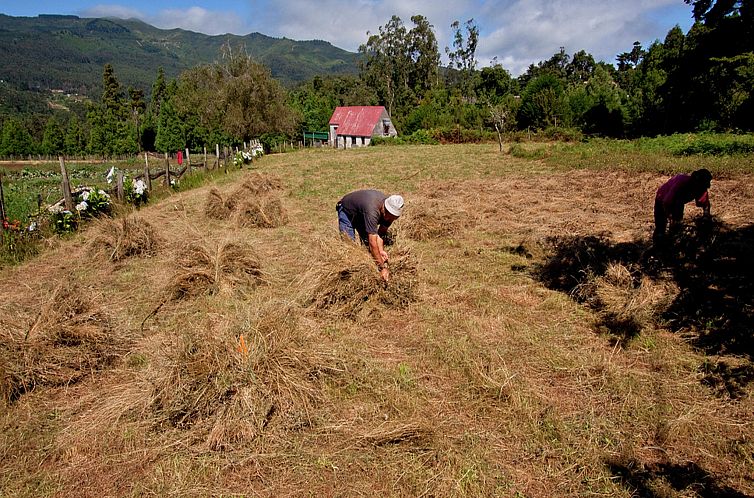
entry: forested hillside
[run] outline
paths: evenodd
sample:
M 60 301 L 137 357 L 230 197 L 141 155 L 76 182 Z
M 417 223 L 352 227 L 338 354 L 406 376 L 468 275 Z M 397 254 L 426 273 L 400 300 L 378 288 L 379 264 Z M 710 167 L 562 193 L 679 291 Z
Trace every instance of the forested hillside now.
M 300 41 L 272 38 L 256 32 L 245 36 L 230 35 L 209 36 L 180 29 L 162 30 L 136 20 L 79 18 L 75 16 L 43 15 L 36 17 L 15 17 L 0 15 L 0 79 L 20 89 L 59 89 L 69 92 L 87 94 L 101 92 L 102 68 L 105 63 L 116 64 L 121 82 L 127 87 L 151 88 L 158 67 L 162 67 L 168 77 L 174 78 L 184 70 L 217 60 L 222 45 L 229 43 L 234 46 L 244 45 L 249 55 L 269 68 L 274 78 L 288 85 L 307 80 L 319 74 L 355 74 L 357 70 L 357 55 L 338 48 L 325 41 Z
M 583 49 L 570 53 L 558 46 L 550 58 L 530 65 L 522 75 L 514 76 L 497 60 L 482 68 L 475 56 L 480 29 L 474 20 L 453 23 L 452 47 L 444 47 L 449 60 L 444 66 L 434 27 L 424 15 L 413 15 L 406 24 L 396 14 L 365 39 L 357 54 L 344 52 L 323 41 L 300 42 L 273 39 L 259 34 L 212 37 L 180 30 L 159 30 L 140 22 L 56 16 L 33 18 L 0 18 L 0 157 L 16 157 L 37 154 L 131 154 L 144 150 L 199 150 L 219 144 L 236 146 L 255 138 L 269 149 L 276 143 L 297 139 L 304 130 L 326 131 L 334 108 L 343 105 L 385 105 L 400 135 L 396 142 L 473 142 L 497 139 L 500 143 L 532 138 L 579 140 L 589 137 L 633 138 L 695 132 L 749 133 L 754 130 L 754 10 L 751 3 L 687 0 L 696 22 L 685 34 L 678 25 L 644 48 L 638 41 L 610 61 L 597 60 Z M 715 146 L 715 153 L 749 152 L 750 146 Z

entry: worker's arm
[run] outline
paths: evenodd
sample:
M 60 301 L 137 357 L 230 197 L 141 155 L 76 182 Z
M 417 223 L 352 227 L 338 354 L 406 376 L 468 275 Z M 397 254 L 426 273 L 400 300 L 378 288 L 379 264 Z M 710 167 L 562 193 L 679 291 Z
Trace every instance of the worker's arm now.
M 704 216 L 710 216 L 710 204 L 708 192 L 709 191 L 705 191 L 700 197 L 695 200 L 696 206 L 702 208 Z
M 380 276 L 387 282 L 389 278 L 389 270 L 387 265 L 388 259 L 387 253 L 384 250 L 382 238 L 377 234 L 368 234 L 368 239 L 370 251 L 377 264 L 380 269 Z

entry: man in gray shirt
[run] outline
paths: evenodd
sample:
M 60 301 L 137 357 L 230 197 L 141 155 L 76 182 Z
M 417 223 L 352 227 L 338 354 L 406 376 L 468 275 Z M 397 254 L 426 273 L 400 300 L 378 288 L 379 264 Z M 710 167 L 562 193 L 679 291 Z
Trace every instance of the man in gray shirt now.
M 388 227 L 401 215 L 404 203 L 403 198 L 399 195 L 387 196 L 378 190 L 358 190 L 345 195 L 336 205 L 338 216 L 340 232 L 355 240 L 356 231 L 358 232 L 361 242 L 369 247 L 370 252 L 380 269 L 380 275 L 386 282 L 389 280 L 388 255 L 384 249 L 383 237 L 386 235 Z

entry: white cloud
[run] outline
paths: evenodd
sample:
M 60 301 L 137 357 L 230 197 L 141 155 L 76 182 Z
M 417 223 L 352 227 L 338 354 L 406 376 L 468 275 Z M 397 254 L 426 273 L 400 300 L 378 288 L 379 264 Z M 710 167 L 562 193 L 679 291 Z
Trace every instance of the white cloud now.
M 236 14 L 232 12 L 212 11 L 199 7 L 191 7 L 186 9 L 169 9 L 160 11 L 157 15 L 153 17 L 153 24 L 158 27 L 171 28 L 180 28 L 192 31 L 213 35 L 229 33 L 242 34 L 247 34 L 244 30 L 245 26 L 241 18 Z
M 137 18 L 154 26 L 165 29 L 181 28 L 187 30 L 213 35 L 229 33 L 242 34 L 247 34 L 243 21 L 235 12 L 212 11 L 199 7 L 190 7 L 183 9 L 164 9 L 151 14 L 147 14 L 139 10 L 119 5 L 111 5 L 101 4 L 82 10 L 81 15 L 85 17 L 112 17 L 124 19 Z
M 128 19 L 132 18 L 143 19 L 145 18 L 144 14 L 138 10 L 120 5 L 99 4 L 82 10 L 80 15 L 84 17 L 113 17 L 123 19 Z
M 648 42 L 656 38 L 664 38 L 665 32 L 672 26 L 662 27 L 650 16 L 651 12 L 670 4 L 676 0 L 639 0 L 632 2 L 617 0 L 517 0 L 512 2 L 489 1 L 483 5 L 485 31 L 480 38 L 477 54 L 480 61 L 488 61 L 496 55 L 513 74 L 521 74 L 529 64 L 548 59 L 562 47 L 570 55 L 582 49 L 592 54 L 596 59 L 612 63 L 617 54 L 630 50 L 634 41 Z
M 440 52 L 444 59 L 444 49 L 452 43 L 451 23 L 458 19 L 462 24 L 473 17 L 481 32 L 476 54 L 481 67 L 487 65 L 494 56 L 514 75 L 521 74 L 528 66 L 548 59 L 562 47 L 570 55 L 584 49 L 598 60 L 613 63 L 617 54 L 630 50 L 635 40 L 646 44 L 665 35 L 677 21 L 662 19 L 669 9 L 678 9 L 679 0 L 480 0 L 321 0 L 313 4 L 310 0 L 248 0 L 251 14 L 247 14 L 194 7 L 166 10 L 147 14 L 134 9 L 117 5 L 98 5 L 83 12 L 88 16 L 136 17 L 161 28 L 181 28 L 213 35 L 229 32 L 242 35 L 256 31 L 266 35 L 300 40 L 321 39 L 352 52 L 367 40 L 367 32 L 375 33 L 395 15 L 402 19 L 407 28 L 412 27 L 411 16 L 418 14 L 425 16 L 434 27 Z

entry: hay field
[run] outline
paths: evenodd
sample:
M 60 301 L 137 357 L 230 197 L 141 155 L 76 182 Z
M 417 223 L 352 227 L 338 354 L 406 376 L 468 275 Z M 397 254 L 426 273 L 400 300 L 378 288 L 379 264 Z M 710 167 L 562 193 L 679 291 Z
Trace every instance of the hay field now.
M 651 166 L 577 169 L 551 160 L 529 161 L 497 153 L 497 144 L 395 147 L 344 151 L 310 150 L 265 157 L 254 171 L 236 171 L 216 185 L 177 194 L 115 222 L 99 222 L 36 259 L 0 275 L 0 496 L 617 496 L 754 496 L 754 374 L 752 265 L 746 263 L 754 241 L 754 175 L 740 173 L 721 175 L 711 186 L 713 225 L 696 224 L 697 209 L 689 206 L 673 257 L 648 253 L 653 192 L 668 177 Z M 407 209 L 393 229 L 393 281 L 384 287 L 364 250 L 339 240 L 334 205 L 342 195 L 360 187 L 404 194 Z

